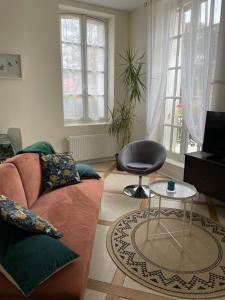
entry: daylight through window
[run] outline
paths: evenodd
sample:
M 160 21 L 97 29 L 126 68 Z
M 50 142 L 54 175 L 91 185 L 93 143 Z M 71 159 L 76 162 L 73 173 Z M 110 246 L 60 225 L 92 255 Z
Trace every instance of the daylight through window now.
M 107 55 L 107 25 L 104 21 L 88 17 L 83 16 L 61 16 L 61 38 L 62 60 L 63 96 L 64 110 L 64 119 L 66 124 L 75 123 L 90 123 L 103 122 L 107 120 L 107 65 L 106 61 Z

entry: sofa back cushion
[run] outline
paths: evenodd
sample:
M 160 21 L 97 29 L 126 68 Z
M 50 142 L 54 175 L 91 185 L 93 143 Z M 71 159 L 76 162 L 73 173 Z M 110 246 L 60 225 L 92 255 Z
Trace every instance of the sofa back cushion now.
M 26 208 L 28 207 L 26 198 L 25 193 L 21 179 L 17 169 L 15 165 L 11 163 L 2 163 L 4 164 L 0 164 L 0 194 L 5 196 L 16 201 L 22 206 Z
M 24 189 L 27 201 L 27 202 L 29 209 L 33 205 L 39 196 L 41 191 L 41 168 L 40 163 L 39 154 L 31 153 L 25 153 L 27 154 L 23 154 L 17 155 L 7 160 L 7 162 L 9 162 L 15 165 L 20 175 Z

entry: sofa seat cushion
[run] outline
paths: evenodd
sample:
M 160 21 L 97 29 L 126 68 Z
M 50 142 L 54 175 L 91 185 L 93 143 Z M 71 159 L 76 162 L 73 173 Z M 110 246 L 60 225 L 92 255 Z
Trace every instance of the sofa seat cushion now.
M 137 162 L 129 162 L 131 163 L 127 163 L 126 166 L 128 168 L 139 170 L 141 171 L 142 170 L 147 170 L 149 169 L 154 165 L 150 164 L 143 163 Z
M 59 272 L 55 274 L 35 290 L 30 299 L 61 299 L 65 300 L 69 299 L 74 300 L 82 300 L 82 292 L 86 287 L 88 272 L 88 267 L 90 262 L 95 233 L 103 186 L 103 179 L 98 180 L 85 180 L 79 184 L 61 188 L 45 194 L 40 197 L 31 209 L 42 217 L 47 219 L 62 232 L 64 236 L 61 240 L 63 243 L 80 255 L 79 259 L 72 264 L 66 267 Z M 1 285 L 0 292 L 0 299 L 22 299 L 19 291 L 2 275 L 0 275 L 0 281 Z

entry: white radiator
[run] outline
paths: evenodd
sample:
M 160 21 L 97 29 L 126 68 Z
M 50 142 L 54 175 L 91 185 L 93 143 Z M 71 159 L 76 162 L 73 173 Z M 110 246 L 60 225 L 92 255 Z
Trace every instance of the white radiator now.
M 81 161 L 98 159 L 107 158 L 113 157 L 118 151 L 118 148 L 117 143 L 115 138 L 109 135 L 105 134 L 99 134 L 95 135 L 73 136 L 68 136 L 69 150 L 70 153 L 76 161 Z

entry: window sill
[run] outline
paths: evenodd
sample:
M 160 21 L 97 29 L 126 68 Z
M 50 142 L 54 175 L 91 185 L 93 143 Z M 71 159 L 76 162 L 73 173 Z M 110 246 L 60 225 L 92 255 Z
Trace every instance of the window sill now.
M 166 163 L 171 165 L 174 166 L 182 168 L 184 168 L 184 162 L 181 162 L 173 159 L 167 158 L 166 161 Z
M 165 176 L 169 178 L 172 178 L 179 181 L 183 181 L 184 164 L 185 163 L 181 162 L 171 159 L 167 158 L 163 166 L 158 172 Z
M 104 125 L 108 125 L 112 123 L 108 121 L 109 122 L 100 122 L 84 123 L 68 123 L 64 124 L 64 127 L 73 127 L 88 126 L 95 126 Z

